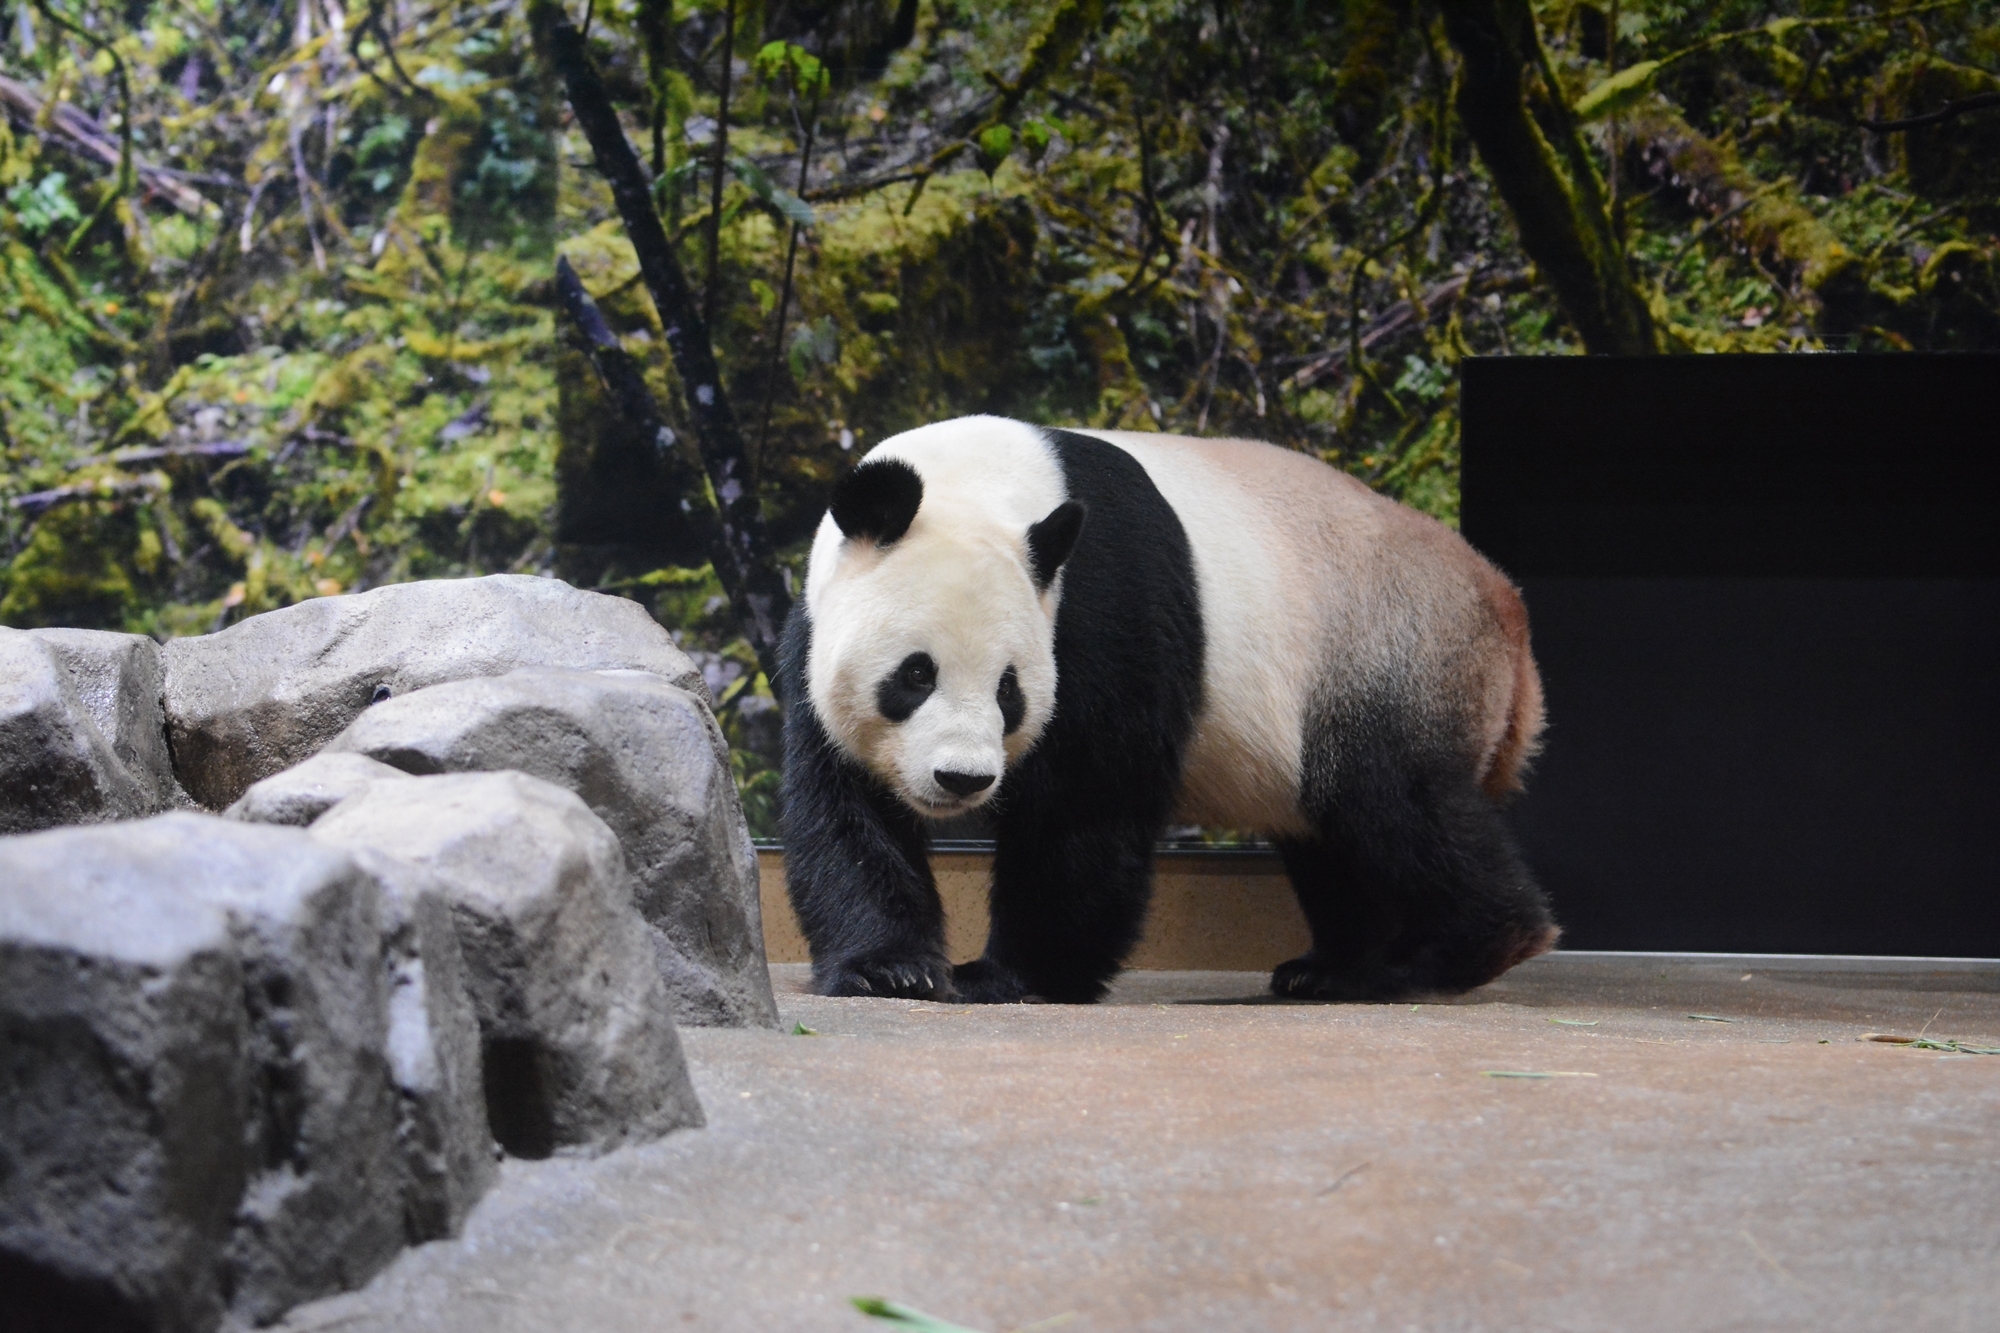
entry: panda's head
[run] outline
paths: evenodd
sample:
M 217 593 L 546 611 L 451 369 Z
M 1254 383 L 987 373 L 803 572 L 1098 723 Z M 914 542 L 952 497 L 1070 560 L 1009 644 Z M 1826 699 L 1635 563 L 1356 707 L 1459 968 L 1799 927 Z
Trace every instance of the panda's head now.
M 992 495 L 942 485 L 929 494 L 917 469 L 901 458 L 874 456 L 840 482 L 814 548 L 807 593 L 813 629 L 807 683 L 812 704 L 835 743 L 884 781 L 913 811 L 938 820 L 970 811 L 1000 794 L 1008 767 L 1035 745 L 1053 712 L 1056 687 L 1054 628 L 1061 566 L 1073 549 L 1085 518 L 1083 505 L 1063 500 L 1033 521 L 1011 521 Z

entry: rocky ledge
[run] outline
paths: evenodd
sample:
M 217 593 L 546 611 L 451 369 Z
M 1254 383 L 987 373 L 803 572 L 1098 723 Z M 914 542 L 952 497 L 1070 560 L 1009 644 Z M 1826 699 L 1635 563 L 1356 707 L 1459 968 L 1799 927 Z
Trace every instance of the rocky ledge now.
M 455 1234 L 493 1178 L 497 1155 L 592 1154 L 703 1122 L 674 1025 L 773 1025 L 777 1019 L 762 947 L 755 860 L 702 675 L 638 605 L 545 579 L 501 576 L 398 586 L 271 611 L 213 636 L 169 643 L 87 630 L 1 631 L 0 952 L 0 1327 L 197 1329 L 270 1322 L 298 1302 L 363 1284 L 404 1246 Z

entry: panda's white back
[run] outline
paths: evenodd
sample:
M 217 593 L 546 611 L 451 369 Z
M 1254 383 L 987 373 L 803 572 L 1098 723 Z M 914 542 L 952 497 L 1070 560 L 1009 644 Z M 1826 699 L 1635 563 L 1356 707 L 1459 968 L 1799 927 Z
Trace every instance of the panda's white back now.
M 1193 547 L 1208 646 L 1203 707 L 1190 748 L 1181 814 L 1192 823 L 1285 833 L 1305 828 L 1299 809 L 1304 720 L 1314 714 L 1314 695 L 1394 696 L 1405 709 L 1476 727 L 1484 772 L 1498 759 L 1517 712 L 1526 641 L 1516 650 L 1493 608 L 1516 601 L 1510 585 L 1449 529 L 1312 457 L 1261 442 L 1083 430 L 1132 454 L 1177 512 Z M 1535 689 L 1532 726 L 1539 729 L 1539 689 Z

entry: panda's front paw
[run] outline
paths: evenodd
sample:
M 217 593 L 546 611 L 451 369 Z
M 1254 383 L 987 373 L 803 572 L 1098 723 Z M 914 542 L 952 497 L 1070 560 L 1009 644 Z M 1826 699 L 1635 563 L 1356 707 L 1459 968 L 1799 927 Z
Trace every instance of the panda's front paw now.
M 1012 970 L 987 958 L 980 958 L 953 968 L 953 979 L 958 999 L 968 1003 L 1021 1003 L 1028 997 L 1028 985 Z
M 821 995 L 936 1000 L 954 999 L 951 965 L 940 956 L 875 955 L 839 962 L 815 971 L 815 988 Z

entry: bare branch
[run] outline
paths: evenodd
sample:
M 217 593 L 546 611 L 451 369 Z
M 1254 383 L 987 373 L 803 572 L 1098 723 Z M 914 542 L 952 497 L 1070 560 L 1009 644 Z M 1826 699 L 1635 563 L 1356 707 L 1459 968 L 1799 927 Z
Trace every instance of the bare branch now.
M 1857 124 L 1874 134 L 1897 133 L 1943 123 L 1974 111 L 2000 106 L 2000 92 L 1988 92 L 1964 98 L 1947 101 L 1943 106 L 1931 112 L 1895 120 L 1883 121 L 1857 119 Z
M 88 466 L 107 464 L 120 466 L 180 457 L 233 458 L 247 456 L 251 447 L 243 441 L 221 441 L 217 442 L 167 446 L 146 446 L 127 448 L 75 459 L 68 464 L 66 470 L 75 471 Z
M 608 92 L 582 38 L 555 0 L 535 0 L 529 11 L 540 46 L 564 82 L 576 121 L 592 145 L 598 169 L 608 182 L 684 388 L 693 429 L 717 508 L 715 570 L 740 624 L 768 676 L 775 680 L 779 636 L 791 599 L 778 572 L 739 428 L 728 400 L 705 318 L 654 206 L 647 171 L 626 136 Z
M 736 0 L 727 0 L 725 26 L 719 58 L 718 100 L 707 241 L 707 262 L 703 308 L 703 321 L 712 328 L 716 322 L 720 271 L 719 244 L 722 225 L 723 198 L 727 156 L 730 94 L 733 82 L 733 66 L 737 11 Z
M 165 480 L 157 474 L 149 474 L 135 478 L 111 479 L 76 483 L 14 497 L 9 502 L 9 507 L 32 517 L 64 504 L 96 499 L 115 499 L 162 493 L 167 489 Z

